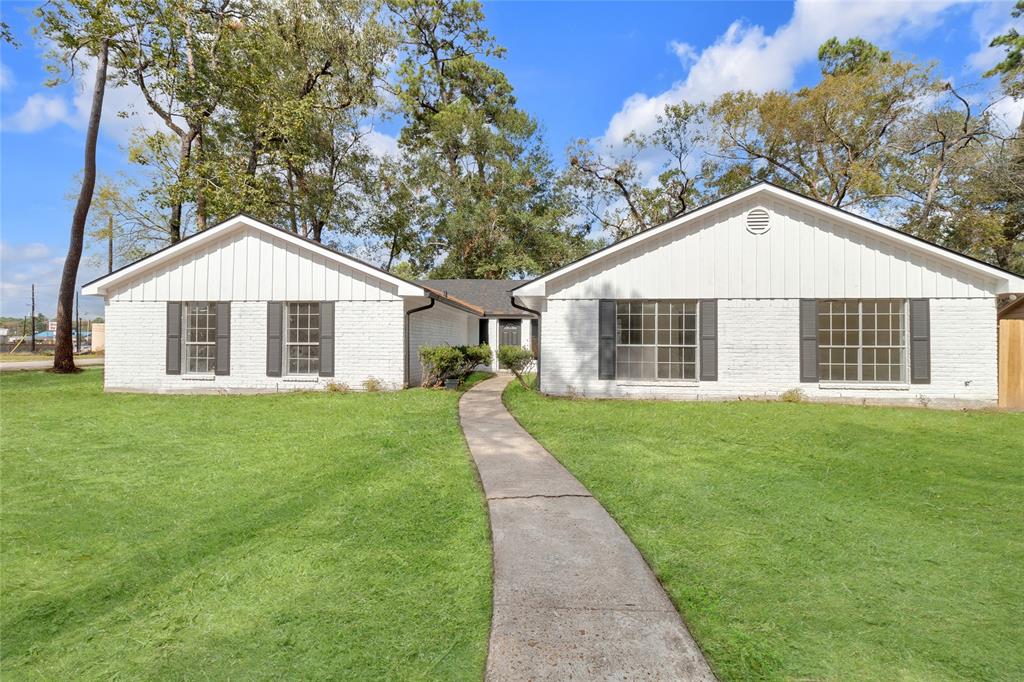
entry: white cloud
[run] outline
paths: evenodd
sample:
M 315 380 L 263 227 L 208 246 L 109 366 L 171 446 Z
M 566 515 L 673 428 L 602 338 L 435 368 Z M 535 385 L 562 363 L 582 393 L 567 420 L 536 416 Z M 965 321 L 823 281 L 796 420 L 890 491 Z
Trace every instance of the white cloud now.
M 397 158 L 399 155 L 399 150 L 397 138 L 372 129 L 367 131 L 363 139 L 373 153 L 379 157 L 384 157 Z
M 50 248 L 45 244 L 37 242 L 19 245 L 14 245 L 4 242 L 0 242 L 0 262 L 7 263 L 15 263 L 27 260 L 34 260 L 43 259 L 50 255 Z
M 797 0 L 792 19 L 769 35 L 763 27 L 738 21 L 731 24 L 724 34 L 698 54 L 693 47 L 680 42 L 669 45 L 685 64 L 692 62 L 685 78 L 675 83 L 666 91 L 653 95 L 638 92 L 626 99 L 621 109 L 611 118 L 604 136 L 606 145 L 616 147 L 632 130 L 649 131 L 666 105 L 683 101 L 709 101 L 729 90 L 744 89 L 760 92 L 792 87 L 799 67 L 816 58 L 818 46 L 833 35 L 843 40 L 857 35 L 875 41 L 883 41 L 899 33 L 910 31 L 922 32 L 933 28 L 941 13 L 954 2 L 947 0 L 925 3 L 895 2 L 845 2 Z
M 1 62 L 0 63 L 0 91 L 5 90 L 14 85 L 15 81 L 13 73 L 9 67 Z
M 967 57 L 967 65 L 973 70 L 980 74 L 986 72 L 998 63 L 1005 54 L 1005 47 L 990 47 L 991 41 L 997 36 L 1005 33 L 1012 27 L 1016 27 L 1019 31 L 1024 29 L 1024 23 L 1019 19 L 1013 19 L 1010 15 L 1009 7 L 1001 3 L 995 3 L 979 6 L 972 15 L 971 24 L 978 41 L 978 49 Z
M 1024 112 L 1024 100 L 1015 100 L 1008 97 L 1004 97 L 993 104 L 990 110 L 993 117 L 1002 122 L 1007 132 L 1015 131 L 1021 123 Z
M 48 128 L 58 123 L 74 124 L 74 120 L 69 111 L 68 105 L 63 97 L 38 93 L 29 96 L 20 110 L 3 121 L 3 130 L 8 131 L 26 133 L 31 133 Z
M 63 268 L 64 256 L 56 254 L 53 247 L 40 242 L 20 243 L 0 242 L 0 315 L 20 317 L 29 314 L 33 284 L 35 288 L 36 311 L 52 317 L 56 309 L 56 299 Z M 89 281 L 103 272 L 101 268 L 84 258 L 79 269 L 78 284 Z M 83 297 L 80 302 L 83 317 L 102 314 L 102 301 L 91 297 Z
M 72 82 L 60 89 L 30 95 L 18 111 L 2 121 L 2 127 L 5 131 L 32 133 L 60 124 L 67 125 L 77 130 L 84 130 L 89 117 L 97 64 L 96 59 L 89 59 L 79 66 Z M 113 87 L 109 82 L 104 97 L 101 132 L 119 143 L 127 143 L 135 130 L 142 128 L 149 130 L 165 129 L 163 123 L 149 108 L 140 90 L 132 85 Z
M 669 44 L 669 48 L 679 59 L 682 64 L 686 66 L 696 61 L 699 55 L 695 47 L 688 43 L 672 40 Z

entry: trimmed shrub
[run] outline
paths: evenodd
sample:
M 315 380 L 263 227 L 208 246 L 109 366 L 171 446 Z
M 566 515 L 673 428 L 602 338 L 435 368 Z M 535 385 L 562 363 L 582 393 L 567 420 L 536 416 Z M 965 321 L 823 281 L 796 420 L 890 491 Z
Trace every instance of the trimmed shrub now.
M 369 377 L 363 381 L 363 387 L 365 391 L 370 392 L 378 392 L 383 390 L 383 383 L 378 379 L 374 377 Z
M 530 388 L 522 375 L 526 370 L 534 361 L 534 355 L 530 350 L 519 346 L 507 345 L 499 347 L 498 358 L 501 366 L 510 370 L 524 388 Z
M 447 379 L 456 379 L 461 383 L 473 370 L 477 365 L 490 363 L 490 348 L 486 343 L 476 346 L 427 346 L 419 348 L 419 355 L 423 369 L 422 386 L 427 387 L 434 387 L 443 385 Z

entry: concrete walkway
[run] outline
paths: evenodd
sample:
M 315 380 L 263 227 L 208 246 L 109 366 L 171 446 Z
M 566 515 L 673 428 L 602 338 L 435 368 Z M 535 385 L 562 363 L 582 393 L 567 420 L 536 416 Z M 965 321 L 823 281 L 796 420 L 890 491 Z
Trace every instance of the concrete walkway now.
M 486 680 L 715 680 L 710 668 L 668 598 L 635 546 L 591 494 L 512 418 L 501 402 L 501 393 L 512 377 L 500 376 L 477 385 L 463 396 L 459 405 L 462 427 L 482 480 L 490 512 L 494 549 L 493 615 Z
M 0 358 L 0 372 L 35 370 L 44 370 L 53 367 L 53 359 L 40 360 L 3 362 Z M 102 366 L 104 362 L 104 358 L 84 358 L 75 360 L 76 367 L 83 367 Z

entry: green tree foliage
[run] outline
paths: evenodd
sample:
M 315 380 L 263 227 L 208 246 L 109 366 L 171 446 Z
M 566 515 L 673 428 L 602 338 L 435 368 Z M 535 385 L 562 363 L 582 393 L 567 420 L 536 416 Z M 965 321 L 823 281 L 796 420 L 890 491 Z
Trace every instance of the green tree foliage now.
M 440 277 L 501 278 L 543 271 L 582 254 L 587 245 L 582 231 L 566 226 L 570 204 L 560 192 L 551 160 L 542 143 L 536 121 L 516 106 L 513 89 L 503 73 L 485 60 L 500 58 L 505 52 L 484 27 L 481 4 L 462 0 L 395 0 L 389 3 L 403 49 L 394 89 L 405 124 L 398 141 L 408 163 L 409 183 L 416 195 L 424 198 L 415 217 L 420 237 L 417 250 L 411 255 L 418 270 Z
M 819 47 L 818 56 L 822 74 L 834 76 L 853 73 L 868 73 L 882 64 L 890 63 L 892 56 L 890 52 L 882 50 L 873 44 L 859 37 L 854 37 L 844 42 L 840 42 L 837 37 L 832 37 Z
M 646 135 L 635 132 L 626 137 L 622 150 L 615 152 L 597 149 L 591 141 L 579 140 L 572 144 L 567 151 L 569 166 L 562 180 L 564 187 L 574 198 L 578 214 L 584 216 L 588 227 L 596 227 L 618 240 L 677 217 L 701 204 L 707 195 L 703 188 L 716 166 L 709 160 L 698 161 L 698 151 L 707 140 L 705 127 L 706 107 L 683 102 L 677 105 L 669 105 L 658 117 L 656 130 Z M 653 151 L 659 153 L 663 160 L 655 171 L 655 184 L 650 184 L 641 169 L 641 158 Z
M 727 92 L 706 107 L 685 102 L 667 107 L 650 133 L 633 132 L 618 149 L 608 151 L 581 140 L 570 147 L 563 182 L 578 200 L 578 215 L 615 240 L 669 220 L 713 198 L 736 192 L 758 181 L 770 181 L 834 206 L 881 218 L 906 231 L 1005 268 L 1024 271 L 1024 150 L 1019 139 L 990 113 L 998 96 L 979 106 L 977 93 L 965 94 L 933 75 L 933 67 L 899 59 L 858 37 L 842 42 L 832 37 L 819 48 L 820 81 L 795 91 Z M 1013 96 L 1014 70 L 1021 65 L 1010 40 L 996 42 L 1008 46 L 1008 58 L 999 69 L 1007 96 Z
M 1024 96 L 1024 37 L 1016 29 L 1011 27 L 1007 32 L 996 37 L 990 43 L 990 47 L 1003 47 L 1006 53 L 1003 59 L 984 75 L 988 76 L 999 76 L 1006 94 L 1015 99 L 1019 99 Z M 1024 1 L 1018 0 L 1011 11 L 1012 18 L 1019 19 L 1024 13 Z

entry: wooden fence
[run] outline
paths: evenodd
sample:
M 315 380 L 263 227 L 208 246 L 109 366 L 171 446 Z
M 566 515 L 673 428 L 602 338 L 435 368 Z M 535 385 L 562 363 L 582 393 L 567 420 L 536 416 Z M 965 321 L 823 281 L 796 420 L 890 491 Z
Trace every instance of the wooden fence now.
M 999 406 L 1010 408 L 1024 409 L 1024 319 L 1001 319 L 999 323 Z

